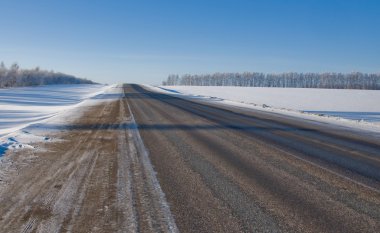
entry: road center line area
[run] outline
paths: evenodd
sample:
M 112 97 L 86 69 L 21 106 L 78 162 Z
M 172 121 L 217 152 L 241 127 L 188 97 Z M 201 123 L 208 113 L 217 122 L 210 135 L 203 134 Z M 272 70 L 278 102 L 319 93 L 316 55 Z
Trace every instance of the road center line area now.
M 60 140 L 48 143 L 38 142 L 39 150 L 28 149 L 9 151 L 4 157 L 10 167 L 0 183 L 0 232 L 334 232 L 380 232 L 380 142 L 375 137 L 359 132 L 272 113 L 233 108 L 180 98 L 146 89 L 142 86 L 125 84 L 121 89 L 125 95 L 114 95 L 111 101 L 88 107 L 81 117 L 60 127 L 55 133 Z

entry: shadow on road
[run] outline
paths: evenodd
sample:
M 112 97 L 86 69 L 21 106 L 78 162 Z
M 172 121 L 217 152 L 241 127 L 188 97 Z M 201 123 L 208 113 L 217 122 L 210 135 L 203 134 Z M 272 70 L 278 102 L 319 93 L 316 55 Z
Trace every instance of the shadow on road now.
M 295 128 L 265 127 L 261 127 L 242 125 L 237 124 L 215 125 L 198 125 L 176 124 L 140 124 L 136 127 L 140 130 L 157 130 L 161 131 L 180 130 L 188 131 L 199 130 L 221 130 L 230 129 L 242 131 L 281 131 L 288 132 L 301 131 L 308 132 L 315 131 L 311 129 Z M 45 129 L 62 130 L 91 130 L 95 129 L 100 130 L 118 130 L 135 129 L 135 123 L 124 123 L 122 124 L 70 124 L 66 125 L 46 124 L 40 126 Z

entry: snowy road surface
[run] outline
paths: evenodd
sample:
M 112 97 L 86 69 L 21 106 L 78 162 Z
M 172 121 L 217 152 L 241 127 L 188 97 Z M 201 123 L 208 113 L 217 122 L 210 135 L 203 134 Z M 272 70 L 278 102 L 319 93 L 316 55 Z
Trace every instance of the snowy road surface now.
M 0 160 L 0 232 L 164 232 L 174 232 L 178 231 L 147 154 L 138 132 L 132 115 L 129 111 L 127 100 L 119 97 L 123 95 L 109 94 L 96 97 L 108 100 L 92 106 L 86 106 L 83 115 L 74 121 L 66 121 L 66 124 L 51 122 L 46 122 L 42 125 L 46 132 L 51 129 L 53 133 L 48 136 L 61 139 L 54 142 L 33 144 L 34 147 L 44 147 L 45 150 L 26 149 L 22 150 L 11 150 Z
M 126 85 L 122 90 L 126 94 L 105 94 L 93 98 L 106 100 L 90 106 L 82 107 L 80 117 L 60 122 L 48 121 L 38 127 L 48 132 L 47 137 L 60 139 L 48 143 L 40 142 L 32 143 L 32 148 L 21 150 L 9 150 L 0 161 L 0 232 L 245 232 L 380 232 L 380 135 L 372 132 L 351 130 L 343 127 L 272 113 L 228 106 L 215 105 L 212 101 L 187 100 L 148 90 L 136 85 Z

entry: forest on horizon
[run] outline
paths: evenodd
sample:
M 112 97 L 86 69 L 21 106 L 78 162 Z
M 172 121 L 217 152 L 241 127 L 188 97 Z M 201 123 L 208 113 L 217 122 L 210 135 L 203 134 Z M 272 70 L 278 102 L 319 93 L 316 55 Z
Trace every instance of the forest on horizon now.
M 186 74 L 181 76 L 174 74 L 168 76 L 167 80 L 163 81 L 161 85 L 173 86 L 177 85 L 196 86 L 231 86 L 254 87 L 271 87 L 294 88 L 314 88 L 337 89 L 355 89 L 380 90 L 380 73 L 376 74 L 370 74 L 357 72 L 349 73 L 299 73 L 295 72 L 272 74 L 268 74 L 256 72 L 246 72 L 244 73 L 220 73 L 196 75 Z
M 20 87 L 29 86 L 49 85 L 60 84 L 97 84 L 91 80 L 75 77 L 75 76 L 53 71 L 41 70 L 38 66 L 34 69 L 21 69 L 17 63 L 13 63 L 8 69 L 2 61 L 0 64 L 0 88 Z

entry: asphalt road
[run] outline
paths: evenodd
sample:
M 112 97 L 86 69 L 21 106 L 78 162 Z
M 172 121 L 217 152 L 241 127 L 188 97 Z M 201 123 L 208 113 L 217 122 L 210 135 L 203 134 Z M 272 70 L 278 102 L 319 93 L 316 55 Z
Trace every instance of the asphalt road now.
M 49 137 L 57 139 L 49 143 L 34 144 L 35 149 L 10 151 L 0 162 L 0 233 L 23 232 L 34 232 L 48 233 L 57 232 L 97 232 L 101 233 L 118 232 L 178 232 L 164 199 L 148 157 L 142 145 L 136 126 L 128 110 L 128 104 L 121 94 L 103 95 L 110 100 L 90 107 L 80 107 L 86 109 L 75 120 L 67 119 L 67 122 L 60 124 L 46 123 L 41 126 L 52 132 Z
M 137 123 L 143 141 L 147 149 L 156 174 L 178 228 L 182 232 L 380 232 L 380 143 L 378 135 L 369 135 L 323 124 L 269 113 L 228 107 L 217 104 L 186 100 L 163 94 L 151 92 L 137 85 L 125 85 L 125 96 Z

